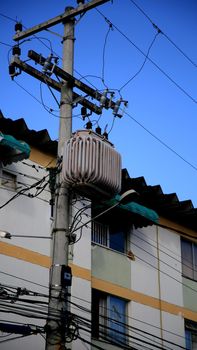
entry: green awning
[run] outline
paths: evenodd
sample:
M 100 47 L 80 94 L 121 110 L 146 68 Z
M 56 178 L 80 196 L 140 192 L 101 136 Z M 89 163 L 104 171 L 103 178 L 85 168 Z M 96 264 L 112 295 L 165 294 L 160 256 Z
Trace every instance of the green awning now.
M 29 145 L 23 141 L 20 141 L 14 138 L 14 137 L 10 135 L 6 135 L 1 132 L 0 133 L 0 161 L 2 161 L 4 165 L 19 161 L 25 159 L 29 158 L 30 152 L 31 150 Z
M 159 216 L 158 215 L 155 211 L 133 201 L 127 204 L 121 204 L 117 205 L 117 208 L 128 212 L 132 214 L 134 219 L 134 225 L 138 227 L 142 226 L 141 227 L 153 224 L 157 224 L 159 220 Z M 107 201 L 105 201 L 104 206 L 110 207 L 114 206 L 120 202 L 120 195 L 116 195 L 115 197 Z

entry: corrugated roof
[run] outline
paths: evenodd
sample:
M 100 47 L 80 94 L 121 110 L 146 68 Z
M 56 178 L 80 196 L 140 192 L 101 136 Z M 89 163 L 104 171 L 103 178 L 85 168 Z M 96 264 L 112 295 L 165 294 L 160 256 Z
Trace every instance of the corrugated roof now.
M 180 201 L 176 193 L 164 194 L 160 185 L 151 186 L 146 183 L 144 177 L 131 178 L 126 169 L 123 169 L 122 174 L 122 192 L 132 188 L 140 194 L 140 203 L 148 208 L 155 210 L 159 215 L 185 226 L 196 231 L 197 231 L 197 209 L 195 209 L 191 200 Z M 0 110 L 0 131 L 12 135 L 17 139 L 22 140 L 42 151 L 56 156 L 57 152 L 57 141 L 53 141 L 50 137 L 46 128 L 40 131 L 30 130 L 27 126 L 23 118 L 15 120 L 4 117 Z
M 188 200 L 180 201 L 176 193 L 164 194 L 160 185 L 152 186 L 146 184 L 144 177 L 130 178 L 126 169 L 123 169 L 122 186 L 122 192 L 132 188 L 140 194 L 139 198 L 141 204 L 156 211 L 159 215 L 171 220 L 196 231 L 197 231 L 197 208 L 194 208 L 192 201 Z
M 22 118 L 16 120 L 8 119 L 10 118 L 5 118 L 2 112 L 0 110 L 0 131 L 7 134 L 14 136 L 15 138 L 19 140 L 23 140 L 29 144 L 31 146 L 33 146 L 44 152 L 49 153 L 53 155 L 57 155 L 57 141 L 53 141 L 50 137 L 48 133 L 47 129 L 41 130 L 39 131 L 31 130 L 28 128 L 26 123 L 24 119 Z

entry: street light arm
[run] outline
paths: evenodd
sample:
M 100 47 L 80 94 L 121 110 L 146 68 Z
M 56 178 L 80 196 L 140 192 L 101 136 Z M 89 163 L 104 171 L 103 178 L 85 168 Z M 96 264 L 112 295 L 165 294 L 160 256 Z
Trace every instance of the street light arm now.
M 138 195 L 138 194 L 135 190 L 131 189 L 125 192 L 121 195 L 116 198 L 116 203 L 111 206 L 105 210 L 89 220 L 85 223 L 80 226 L 72 231 L 71 233 L 73 233 L 78 230 L 79 230 L 93 221 L 99 217 L 105 214 L 114 208 L 121 204 L 125 204 L 126 202 L 130 201 L 132 197 Z

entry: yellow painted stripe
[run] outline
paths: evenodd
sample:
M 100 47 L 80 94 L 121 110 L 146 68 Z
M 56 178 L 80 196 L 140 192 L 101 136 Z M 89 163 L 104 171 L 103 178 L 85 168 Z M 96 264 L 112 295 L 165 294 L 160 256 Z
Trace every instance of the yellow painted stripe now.
M 97 279 L 99 278 L 92 277 L 92 288 L 94 288 L 102 291 L 108 293 L 113 294 L 122 298 L 151 307 L 156 309 L 160 309 L 168 313 L 176 315 L 180 315 L 185 318 L 195 321 L 197 321 L 197 313 L 183 307 L 163 301 L 153 297 L 145 295 L 145 294 L 128 289 L 103 280 Z
M 91 271 L 85 268 L 72 264 L 70 264 L 74 276 L 91 282 L 91 287 L 126 299 L 141 304 L 170 313 L 176 315 L 180 315 L 183 317 L 197 322 L 197 313 L 183 307 L 163 301 L 158 299 L 133 290 L 122 287 L 117 285 L 97 278 L 91 275 Z M 4 255 L 25 261 L 34 264 L 47 268 L 49 268 L 51 261 L 49 257 L 33 251 L 3 242 L 0 242 L 0 254 Z
M 72 272 L 75 277 L 78 277 L 84 279 L 88 281 L 91 281 L 91 271 L 85 268 L 80 267 L 76 265 L 69 263 L 71 264 L 69 264 L 72 269 Z
M 0 242 L 0 254 L 15 258 L 21 260 L 34 264 L 44 267 L 49 268 L 51 264 L 51 258 L 47 256 L 28 249 L 13 245 L 4 242 Z M 73 264 L 70 264 L 74 276 L 77 277 L 90 281 L 91 281 L 91 271 L 85 268 L 83 268 Z
M 11 257 L 28 262 L 34 264 L 44 267 L 49 268 L 50 266 L 50 258 L 47 256 L 33 251 L 28 249 L 13 245 L 4 242 L 0 242 L 0 254 L 2 254 Z

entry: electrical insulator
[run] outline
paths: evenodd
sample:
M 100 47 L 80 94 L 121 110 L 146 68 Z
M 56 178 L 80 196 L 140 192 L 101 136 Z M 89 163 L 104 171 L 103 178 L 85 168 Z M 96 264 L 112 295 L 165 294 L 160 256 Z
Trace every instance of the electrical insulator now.
M 15 45 L 12 50 L 12 54 L 15 55 L 20 56 L 21 54 L 21 50 L 19 46 L 17 45 Z
M 77 0 L 77 4 L 80 5 L 84 4 L 85 2 L 85 0 Z
M 91 121 L 88 121 L 86 124 L 86 128 L 87 130 L 92 129 L 92 125 Z
M 100 105 L 101 107 L 105 107 L 106 103 L 107 96 L 108 90 L 107 88 L 103 93 L 100 99 Z
M 15 67 L 13 65 L 9 65 L 9 75 L 10 75 L 12 79 L 13 81 L 13 79 L 16 74 Z
M 104 132 L 103 135 L 106 139 L 107 141 L 108 139 L 108 133 L 106 132 Z
M 117 116 L 118 114 L 119 108 L 122 101 L 122 99 L 121 99 L 117 100 L 117 102 L 115 104 L 113 111 L 113 115 Z
M 15 24 L 15 32 L 17 33 L 22 31 L 22 23 L 18 22 Z
M 87 115 L 87 108 L 86 107 L 82 107 L 81 110 L 81 115 L 83 120 L 85 120 L 85 119 Z
M 45 61 L 44 65 L 42 69 L 43 73 L 47 73 L 48 69 L 50 68 L 52 57 L 52 55 L 49 55 Z
M 101 129 L 98 125 L 97 128 L 95 130 L 96 133 L 100 135 L 101 135 Z

